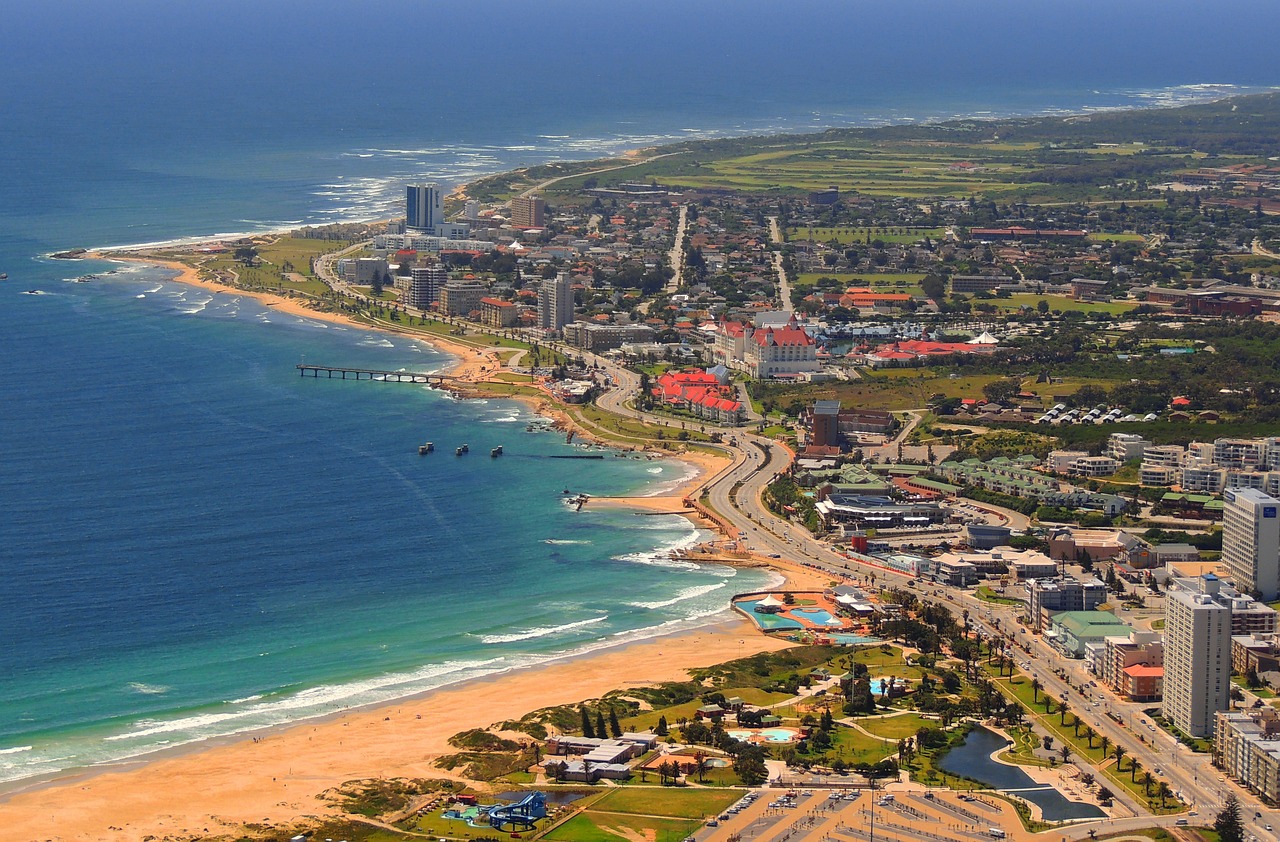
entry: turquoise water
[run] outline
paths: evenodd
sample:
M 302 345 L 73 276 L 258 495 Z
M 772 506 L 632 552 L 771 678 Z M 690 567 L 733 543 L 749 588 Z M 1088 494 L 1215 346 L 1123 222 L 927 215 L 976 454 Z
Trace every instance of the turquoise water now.
M 11 781 L 320 714 L 702 622 L 722 612 L 729 593 L 763 588 L 763 573 L 671 563 L 664 551 L 698 538 L 684 519 L 570 511 L 558 501 L 564 487 L 596 494 L 654 492 L 682 476 L 672 462 L 547 460 L 567 447 L 555 434 L 525 432 L 530 412 L 508 402 L 460 402 L 415 386 L 300 380 L 297 362 L 432 371 L 447 360 L 419 344 L 285 316 L 233 295 L 217 296 L 172 284 L 164 273 L 131 268 L 86 285 L 71 279 L 113 266 L 49 261 L 42 255 L 61 249 L 379 217 L 396 211 L 406 182 L 433 179 L 448 184 L 547 159 L 581 159 L 671 139 L 933 119 L 960 114 L 1044 113 L 1179 102 L 1276 83 L 1269 28 L 1237 25 L 1268 8 L 1259 1 L 1081 3 L 1040 7 L 1000 0 L 980 15 L 955 15 L 943 4 L 805 2 L 798 7 L 748 0 L 710 26 L 690 26 L 687 5 L 664 0 L 601 12 L 583 0 L 546 5 L 494 0 L 481 15 L 471 5 L 378 0 L 360 5 L 253 3 L 237 0 L 73 5 L 57 1 L 6 8 L 0 110 L 0 302 L 0 443 L 0 781 Z M 447 448 L 465 440 L 481 458 L 453 459 Z M 444 452 L 420 459 L 415 446 L 433 439 Z M 1094 61 L 1081 62 L 1075 45 L 1087 38 Z M 482 449 L 502 444 L 509 455 L 490 461 Z
M 838 626 L 843 625 L 842 621 L 835 618 L 828 611 L 821 609 L 793 609 L 792 613 L 817 625 L 834 625 Z

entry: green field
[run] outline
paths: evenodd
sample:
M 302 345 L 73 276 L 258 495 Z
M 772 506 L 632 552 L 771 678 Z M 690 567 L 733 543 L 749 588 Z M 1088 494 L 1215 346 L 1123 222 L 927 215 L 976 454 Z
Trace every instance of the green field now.
M 991 155 L 971 168 L 960 168 L 961 164 L 991 152 L 980 145 L 953 145 L 945 149 L 899 145 L 889 148 L 870 143 L 829 142 L 816 143 L 796 149 L 775 150 L 697 163 L 691 171 L 663 173 L 659 177 L 666 183 L 698 187 L 734 188 L 751 191 L 772 190 L 820 190 L 835 185 L 843 192 L 902 197 L 953 196 L 1000 193 L 1037 185 L 1029 176 L 1037 172 L 1034 166 L 1018 161 L 1016 154 Z
M 937 728 L 941 726 L 937 720 L 924 718 L 917 714 L 912 713 L 873 719 L 862 719 L 857 722 L 861 727 L 872 733 L 882 737 L 893 739 L 902 739 L 914 735 L 923 727 Z
M 654 842 L 679 842 L 702 825 L 701 820 L 658 818 L 647 816 L 601 813 L 588 811 L 575 816 L 540 838 L 554 842 L 643 842 L 650 839 Z
M 717 814 L 740 798 L 742 793 L 732 790 L 701 788 L 620 788 L 607 794 L 589 807 L 592 812 L 622 813 L 675 818 L 699 819 Z

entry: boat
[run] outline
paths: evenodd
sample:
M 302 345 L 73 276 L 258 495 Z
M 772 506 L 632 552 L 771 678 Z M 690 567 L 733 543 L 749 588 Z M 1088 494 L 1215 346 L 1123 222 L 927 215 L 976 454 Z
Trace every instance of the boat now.
M 427 442 L 419 446 L 418 451 L 419 455 L 426 455 L 434 451 L 434 442 Z
M 0 272 L 0 281 L 7 280 L 8 276 L 7 272 Z
M 497 457 L 503 455 L 503 446 L 499 445 L 491 449 L 490 457 Z
M 464 443 L 455 449 L 455 455 L 461 455 L 465 454 L 469 452 L 469 445 Z

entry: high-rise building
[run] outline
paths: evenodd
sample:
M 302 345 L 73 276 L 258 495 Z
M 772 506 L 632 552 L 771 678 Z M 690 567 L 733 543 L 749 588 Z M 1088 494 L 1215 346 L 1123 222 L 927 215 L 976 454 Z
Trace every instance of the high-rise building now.
M 511 224 L 518 228 L 540 228 L 545 226 L 545 200 L 539 197 L 525 196 L 517 196 L 511 200 L 511 207 L 512 215 Z
M 1216 713 L 1230 708 L 1231 644 L 1232 613 L 1229 600 L 1219 598 L 1220 582 L 1214 574 L 1206 574 L 1196 580 L 1171 580 L 1166 599 L 1163 705 L 1164 715 L 1181 731 L 1194 737 L 1212 737 Z
M 436 234 L 436 229 L 444 222 L 444 216 L 440 186 L 434 183 L 411 185 L 407 186 L 406 219 L 406 229 L 411 232 Z
M 539 325 L 543 330 L 557 331 L 574 320 L 574 302 L 570 279 L 567 273 L 560 273 L 553 278 L 541 280 L 538 293 L 538 303 Z
M 1245 593 L 1256 593 L 1264 602 L 1280 598 L 1280 500 L 1254 489 L 1229 489 L 1224 492 L 1222 557 L 1238 591 Z
M 411 271 L 410 282 L 406 298 L 408 306 L 424 310 L 440 300 L 440 292 L 448 281 L 448 272 L 443 266 L 435 265 L 424 267 L 414 267 Z
M 474 311 L 479 311 L 481 304 L 481 299 L 485 297 L 488 290 L 481 282 L 474 280 L 460 280 L 447 283 L 440 292 L 440 309 L 448 315 L 467 317 Z

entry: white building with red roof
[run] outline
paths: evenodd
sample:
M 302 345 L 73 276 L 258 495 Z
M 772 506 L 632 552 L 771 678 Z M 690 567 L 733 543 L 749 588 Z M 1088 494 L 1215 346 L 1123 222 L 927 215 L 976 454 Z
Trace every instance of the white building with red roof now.
M 722 321 L 715 335 L 713 355 L 716 360 L 730 368 L 747 371 L 754 378 L 794 377 L 801 374 L 821 371 L 816 341 L 791 317 L 784 323 L 757 327 L 747 323 Z
M 652 392 L 655 398 L 670 407 L 689 411 L 699 417 L 716 423 L 737 426 L 746 422 L 746 408 L 736 399 L 734 387 L 712 373 L 698 368 L 682 371 L 668 371 L 657 377 Z

